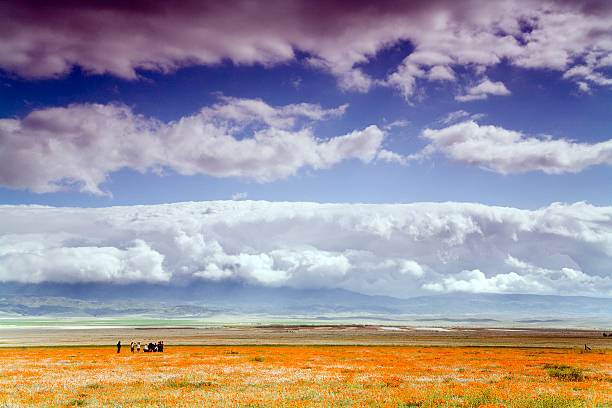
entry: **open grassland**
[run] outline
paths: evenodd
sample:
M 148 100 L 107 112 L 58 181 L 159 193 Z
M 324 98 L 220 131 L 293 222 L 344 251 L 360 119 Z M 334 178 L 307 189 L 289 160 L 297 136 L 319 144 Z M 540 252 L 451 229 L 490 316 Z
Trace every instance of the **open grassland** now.
M 121 355 L 109 347 L 96 347 L 0 349 L 0 407 L 241 407 L 523 407 L 527 408 L 612 407 L 612 351 L 604 349 L 587 352 L 574 348 L 360 346 L 169 346 L 164 353 L 131 353 L 123 347 Z
M 124 344 L 133 341 L 155 341 L 162 340 L 171 345 L 389 345 L 480 346 L 543 347 L 579 348 L 587 344 L 595 350 L 612 349 L 612 337 L 603 337 L 601 331 L 568 329 L 544 329 L 522 328 L 518 329 L 490 328 L 443 328 L 386 327 L 363 325 L 274 325 L 252 326 L 220 326 L 202 327 L 185 325 L 140 327 L 68 325 L 62 328 L 54 327 L 0 327 L 0 347 L 41 346 L 113 345 L 120 339 Z

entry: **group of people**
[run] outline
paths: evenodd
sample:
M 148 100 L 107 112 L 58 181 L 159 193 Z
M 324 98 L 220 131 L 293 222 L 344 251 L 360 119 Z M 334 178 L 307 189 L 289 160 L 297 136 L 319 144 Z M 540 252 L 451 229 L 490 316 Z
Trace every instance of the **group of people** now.
M 163 352 L 163 348 L 164 346 L 163 341 L 158 341 L 156 344 L 152 342 L 151 342 L 147 344 L 145 343 L 142 348 L 144 353 L 145 352 Z M 141 350 L 141 343 L 139 342 L 132 342 L 130 346 L 130 349 L 131 353 L 138 352 L 142 351 Z
M 143 352 L 163 352 L 164 346 L 163 340 L 156 343 L 151 342 L 147 344 L 145 343 L 142 347 Z M 141 342 L 140 341 L 136 342 L 131 342 L 130 347 L 131 353 L 138 352 L 138 354 L 141 350 Z M 118 340 L 117 347 L 117 353 L 120 353 L 121 346 L 121 342 Z

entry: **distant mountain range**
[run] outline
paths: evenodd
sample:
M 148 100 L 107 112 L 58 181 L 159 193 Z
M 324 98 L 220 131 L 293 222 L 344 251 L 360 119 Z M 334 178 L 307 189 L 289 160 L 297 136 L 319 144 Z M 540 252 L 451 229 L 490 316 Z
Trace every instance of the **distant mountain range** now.
M 370 296 L 339 289 L 303 289 L 260 287 L 227 282 L 215 283 L 208 282 L 183 286 L 150 284 L 115 285 L 111 284 L 66 284 L 52 283 L 34 284 L 6 283 L 0 284 L 0 317 L 50 316 L 55 317 L 127 317 L 131 316 L 173 318 L 191 318 L 210 319 L 216 316 L 267 316 L 321 320 L 349 320 L 357 318 L 383 321 L 449 322 L 490 322 L 499 319 L 526 323 L 549 322 L 570 318 L 594 318 L 598 321 L 612 320 L 612 299 L 602 298 L 508 294 L 477 294 L 459 293 L 403 299 L 385 296 Z

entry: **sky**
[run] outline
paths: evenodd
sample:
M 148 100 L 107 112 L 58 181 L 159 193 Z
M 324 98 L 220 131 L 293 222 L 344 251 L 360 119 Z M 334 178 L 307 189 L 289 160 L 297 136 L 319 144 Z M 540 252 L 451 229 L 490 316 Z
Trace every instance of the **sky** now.
M 236 0 L 224 2 L 15 1 L 0 1 L 0 262 L 0 281 L 43 282 L 184 282 L 229 280 L 259 285 L 341 289 L 402 297 L 455 292 L 523 293 L 612 297 L 612 3 L 605 1 L 351 1 L 255 1 Z

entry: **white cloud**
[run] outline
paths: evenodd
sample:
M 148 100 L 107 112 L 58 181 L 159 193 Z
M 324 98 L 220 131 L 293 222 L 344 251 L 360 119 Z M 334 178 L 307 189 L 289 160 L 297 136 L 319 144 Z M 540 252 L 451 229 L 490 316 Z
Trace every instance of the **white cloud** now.
M 146 206 L 79 209 L 32 206 L 0 206 L 0 281 L 114 282 L 153 281 L 175 283 L 201 279 L 242 281 L 261 285 L 306 288 L 342 288 L 369 294 L 405 296 L 452 291 L 612 296 L 612 207 L 596 207 L 585 203 L 555 204 L 533 211 L 464 203 L 426 203 L 382 205 L 255 202 L 251 201 L 224 201 Z
M 462 3 L 463 10 L 471 11 L 458 16 L 453 13 L 452 7 L 442 7 L 420 16 L 422 20 L 414 24 L 414 30 L 405 35 L 417 47 L 388 78 L 385 84 L 396 87 L 409 100 L 419 88 L 419 81 L 432 80 L 456 80 L 453 67 L 473 68 L 476 75 L 482 74 L 488 67 L 497 66 L 502 60 L 512 65 L 524 68 L 550 69 L 562 72 L 565 78 L 601 86 L 610 86 L 612 79 L 608 77 L 604 68 L 608 64 L 612 44 L 609 40 L 609 23 L 612 12 L 609 5 L 578 2 L 557 2 L 516 1 L 510 2 Z M 477 92 L 473 91 L 455 98 L 460 101 L 484 99 L 492 92 Z M 490 90 L 504 94 L 508 90 L 499 85 L 493 88 L 488 83 Z M 579 66 L 582 59 L 587 61 L 586 67 Z
M 399 127 L 405 127 L 410 126 L 411 122 L 407 120 L 397 120 L 388 124 L 383 127 L 385 130 L 388 130 Z
M 320 105 L 307 103 L 292 104 L 279 107 L 275 107 L 271 106 L 259 99 L 253 99 L 237 98 L 221 95 L 219 97 L 222 102 L 203 108 L 197 116 L 208 122 L 221 121 L 225 121 L 239 125 L 244 125 L 256 122 L 260 122 L 274 128 L 287 129 L 294 127 L 298 118 L 303 117 L 312 120 L 322 120 L 343 115 L 348 106 L 347 103 L 336 108 L 328 109 L 323 109 Z
M 502 82 L 493 82 L 486 78 L 477 85 L 473 87 L 468 89 L 466 95 L 459 95 L 454 98 L 457 100 L 463 102 L 477 100 L 487 99 L 489 95 L 508 95 L 511 93 Z
M 453 81 L 456 79 L 453 71 L 450 67 L 446 66 L 442 66 L 438 65 L 431 68 L 427 74 L 427 78 L 431 81 L 437 80 L 440 81 Z
M 167 168 L 184 175 L 207 174 L 219 177 L 247 177 L 263 183 L 293 175 L 301 168 L 308 166 L 315 169 L 326 168 L 346 159 L 357 158 L 367 163 L 374 159 L 384 138 L 384 132 L 374 126 L 325 140 L 317 139 L 308 125 L 313 121 L 341 115 L 348 105 L 332 109 L 324 109 L 318 105 L 304 103 L 274 107 L 260 100 L 222 97 L 222 102 L 204 108 L 198 113 L 167 124 L 135 114 L 127 106 L 91 104 L 36 110 L 21 119 L 0 119 L 0 185 L 43 193 L 73 188 L 96 194 L 104 194 L 100 187 L 109 174 L 122 168 L 130 168 L 142 172 Z
M 245 199 L 248 197 L 248 193 L 244 192 L 238 192 L 240 193 L 236 193 L 231 196 L 232 200 L 238 200 Z
M 442 283 L 434 283 L 426 284 L 424 288 L 439 292 L 462 292 L 485 293 L 541 293 L 544 288 L 538 281 L 519 275 L 514 272 L 503 274 L 499 274 L 488 277 L 478 269 L 468 271 L 463 271 L 458 274 L 443 278 Z
M 543 139 L 525 136 L 523 133 L 494 126 L 482 126 L 473 121 L 467 121 L 441 129 L 425 129 L 421 136 L 431 142 L 420 154 L 425 156 L 439 152 L 454 160 L 474 166 L 486 168 L 503 174 L 525 172 L 538 170 L 550 174 L 557 174 L 570 172 L 574 173 L 579 172 L 590 166 L 601 164 L 612 165 L 612 140 L 593 144 L 572 142 L 568 140 L 547 138 Z
M 306 1 L 268 1 L 253 7 L 245 0 L 232 0 L 223 4 L 184 3 L 170 6 L 164 3 L 152 3 L 144 10 L 107 4 L 99 7 L 86 4 L 49 4 L 8 1 L 0 18 L 3 40 L 0 46 L 0 68 L 27 77 L 52 77 L 68 73 L 76 64 L 88 73 L 108 73 L 130 79 L 138 78 L 137 70 L 172 71 L 187 65 L 213 65 L 228 60 L 238 65 L 261 64 L 267 67 L 296 60 L 296 51 L 306 53 L 310 65 L 327 71 L 336 77 L 342 89 L 365 92 L 378 82 L 396 87 L 409 99 L 418 87 L 417 81 L 456 81 L 455 67 L 477 67 L 482 70 L 504 61 L 513 66 L 570 72 L 573 67 L 587 61 L 589 72 L 579 77 L 567 77 L 609 87 L 606 71 L 612 46 L 609 35 L 612 7 L 606 2 L 584 0 L 566 1 L 515 0 L 510 2 L 480 1 L 391 2 L 354 4 L 349 9 L 336 2 L 323 3 L 313 7 Z M 388 78 L 372 78 L 360 67 L 373 59 L 378 52 L 402 41 L 409 41 L 416 48 Z
M 389 75 L 386 81 L 382 82 L 383 85 L 390 86 L 398 89 L 406 100 L 409 100 L 416 91 L 417 83 L 417 78 L 425 76 L 425 71 L 416 64 L 410 61 L 409 62 L 410 55 L 404 61 L 398 68 L 397 71 Z
M 477 269 L 473 270 L 466 270 L 454 275 L 443 278 L 441 282 L 426 284 L 425 288 L 439 292 L 452 292 L 456 291 L 478 293 L 551 293 L 560 292 L 570 294 L 577 285 L 587 293 L 596 293 L 599 287 L 606 287 L 610 285 L 611 278 L 596 275 L 592 276 L 571 267 L 561 267 L 554 269 L 534 265 L 520 260 L 509 255 L 506 260 L 506 265 L 513 271 L 505 273 L 493 274 L 489 276 Z M 547 262 L 573 264 L 572 260 L 548 258 Z M 558 254 L 557 258 L 564 258 Z
M 577 83 L 580 91 L 586 93 L 590 93 L 591 91 L 591 89 L 588 83 L 580 81 L 580 82 Z
M 27 274 L 18 277 L 17 280 L 24 282 L 37 283 L 45 281 L 52 281 L 70 283 L 86 281 L 91 282 L 115 282 L 126 283 L 138 281 L 157 282 L 167 282 L 171 276 L 162 266 L 164 256 L 158 252 L 153 250 L 142 240 L 134 239 L 132 246 L 122 249 L 111 246 L 48 247 L 44 242 L 44 237 L 32 237 L 29 239 L 40 239 L 35 245 L 37 249 L 24 251 L 11 251 L 4 247 L 3 253 L 0 257 L 0 281 L 14 280 L 16 271 L 27 271 Z M 6 235 L 2 241 L 7 242 Z
M 378 160 L 390 163 L 397 163 L 401 165 L 407 165 L 411 158 L 391 151 L 385 149 L 381 149 L 377 155 L 377 160 Z
M 588 86 L 589 83 L 591 83 L 604 86 L 608 86 L 612 85 L 612 78 L 608 78 L 603 74 L 594 70 L 597 68 L 593 66 L 582 65 L 578 65 L 573 67 L 564 73 L 563 78 L 572 78 L 576 80 L 581 89 Z
M 467 112 L 463 110 L 460 110 L 452 112 L 449 113 L 442 119 L 439 122 L 444 124 L 448 124 L 452 123 L 469 116 L 470 114 Z

